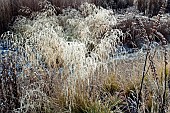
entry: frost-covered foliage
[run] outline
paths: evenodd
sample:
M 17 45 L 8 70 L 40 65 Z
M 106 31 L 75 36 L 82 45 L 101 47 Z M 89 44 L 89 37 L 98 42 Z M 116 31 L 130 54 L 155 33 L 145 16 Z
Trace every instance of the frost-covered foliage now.
M 10 26 L 11 30 L 1 35 L 0 46 L 0 112 L 62 112 L 77 113 L 84 112 L 92 113 L 127 112 L 145 111 L 148 112 L 158 112 L 159 108 L 160 107 L 165 104 L 160 103 L 166 96 L 162 97 L 163 91 L 163 78 L 164 73 L 166 74 L 167 61 L 169 63 L 169 50 L 166 50 L 166 45 L 163 46 L 162 50 L 157 48 L 158 43 L 149 41 L 151 49 L 146 48 L 149 56 L 145 60 L 146 50 L 126 55 L 127 49 L 133 49 L 131 48 L 126 48 L 126 44 L 130 44 L 138 38 L 142 40 L 142 36 L 148 36 L 144 39 L 151 38 L 147 35 L 147 33 L 151 36 L 154 34 L 146 31 L 157 30 L 155 26 L 160 25 L 157 32 L 153 32 L 162 39 L 161 42 L 166 42 L 166 33 L 158 33 L 160 29 L 166 28 L 168 35 L 169 22 L 168 15 L 161 19 L 159 14 L 158 19 L 150 18 L 141 15 L 134 7 L 126 9 L 122 16 L 122 14 L 111 11 L 91 4 L 85 3 L 76 9 L 69 8 L 63 9 L 61 15 L 57 12 L 55 7 L 48 2 L 43 2 L 39 4 L 43 9 L 38 12 L 34 12 L 26 8 L 19 10 L 23 13 L 26 13 L 26 16 L 17 16 L 12 26 Z M 140 83 L 142 71 L 145 76 L 144 83 Z M 147 70 L 144 74 L 143 65 L 145 61 L 146 63 Z M 161 67 L 160 71 L 155 70 L 157 67 Z M 143 84 L 144 88 L 139 89 L 141 84 Z M 157 86 L 156 82 L 160 84 L 157 91 Z M 160 23 L 153 27 L 153 23 Z M 141 40 L 136 41 L 141 45 Z M 126 40 L 128 36 L 130 36 L 130 40 Z M 153 63 L 157 61 L 158 66 Z M 128 56 L 133 58 L 126 59 Z M 139 90 L 142 91 L 140 95 Z
M 96 69 L 96 65 L 99 65 L 99 63 L 104 63 L 108 62 L 110 58 L 114 53 L 115 47 L 120 41 L 120 37 L 122 37 L 121 31 L 117 29 L 111 29 L 116 24 L 116 20 L 111 10 L 107 10 L 100 7 L 95 7 L 97 6 L 90 4 L 86 3 L 81 5 L 78 10 L 74 9 L 64 9 L 62 14 L 57 16 L 55 13 L 55 8 L 49 4 L 46 7 L 47 9 L 37 13 L 33 13 L 30 18 L 27 18 L 22 16 L 18 16 L 12 28 L 16 34 L 16 38 L 17 37 L 21 38 L 18 40 L 24 40 L 24 47 L 28 53 L 33 46 L 41 57 L 41 60 L 44 59 L 48 66 L 52 66 L 57 67 L 64 68 L 65 72 L 68 68 L 68 73 L 72 73 L 74 75 L 81 77 L 89 75 L 89 70 L 93 70 L 93 73 Z M 95 66 L 91 66 L 89 69 L 90 64 Z
M 107 74 L 109 70 L 108 68 L 108 64 L 112 58 L 115 53 L 116 49 L 116 45 L 120 43 L 120 38 L 123 38 L 123 34 L 120 30 L 111 28 L 117 23 L 112 11 L 104 9 L 101 7 L 97 7 L 94 5 L 86 3 L 82 4 L 78 9 L 72 9 L 70 8 L 64 9 L 62 14 L 58 15 L 54 7 L 49 2 L 45 2 L 40 5 L 44 5 L 42 10 L 38 12 L 34 12 L 27 10 L 26 11 L 32 12 L 29 17 L 17 16 L 17 17 L 12 26 L 10 26 L 12 34 L 12 38 L 8 39 L 12 41 L 12 45 L 16 50 L 17 55 L 22 56 L 22 62 L 18 62 L 16 63 L 22 65 L 21 73 L 19 75 L 23 81 L 27 80 L 30 76 L 34 81 L 38 80 L 38 84 L 44 83 L 46 84 L 52 84 L 51 82 L 53 78 L 59 78 L 63 80 L 61 85 L 62 89 L 62 93 L 67 97 L 68 105 L 73 104 L 70 94 L 76 94 L 76 89 L 77 81 L 86 80 L 86 84 L 90 84 L 90 79 L 94 79 L 100 78 L 101 73 Z M 41 85 L 36 86 L 34 82 L 30 78 L 30 86 L 27 87 L 26 82 L 21 84 L 21 94 L 20 98 L 21 108 L 21 112 L 24 108 L 27 112 L 28 111 L 36 106 L 40 106 L 41 109 L 42 103 L 38 102 L 41 100 L 44 101 L 48 101 L 47 95 L 44 91 L 44 85 L 40 86 Z M 7 36 L 2 34 L 2 38 L 6 40 Z M 44 75 L 46 78 L 42 79 Z M 49 81 L 46 83 L 47 78 Z

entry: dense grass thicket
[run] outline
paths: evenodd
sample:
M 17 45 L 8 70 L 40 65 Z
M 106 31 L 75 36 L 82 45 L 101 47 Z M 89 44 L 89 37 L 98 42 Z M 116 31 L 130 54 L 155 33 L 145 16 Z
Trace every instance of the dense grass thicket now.
M 150 18 L 149 12 L 145 15 L 141 13 L 134 7 L 130 7 L 124 10 L 115 11 L 88 3 L 84 3 L 77 8 L 68 7 L 60 11 L 49 2 L 45 1 L 39 3 L 41 11 L 33 11 L 29 8 L 25 7 L 19 10 L 24 15 L 18 15 L 9 27 L 10 30 L 2 34 L 0 39 L 0 112 L 5 113 L 87 113 L 161 113 L 170 112 L 170 103 L 169 99 L 170 87 L 170 49 L 169 45 L 170 39 L 170 14 L 164 13 L 165 9 L 164 3 L 160 8 L 160 11 L 156 12 L 157 14 L 152 13 L 154 16 Z

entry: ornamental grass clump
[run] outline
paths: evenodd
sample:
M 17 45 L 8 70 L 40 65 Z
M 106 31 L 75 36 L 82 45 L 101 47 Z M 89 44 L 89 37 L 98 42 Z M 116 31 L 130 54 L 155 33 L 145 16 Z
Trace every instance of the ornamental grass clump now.
M 21 107 L 11 108 L 12 111 L 29 112 L 43 111 L 45 112 L 53 110 L 55 111 L 69 110 L 70 113 L 77 103 L 77 98 L 81 97 L 76 97 L 77 93 L 77 87 L 84 92 L 87 98 L 93 98 L 92 105 L 94 105 L 94 109 L 97 109 L 96 105 L 101 105 L 99 99 L 94 99 L 100 92 L 96 93 L 94 86 L 99 84 L 103 77 L 103 74 L 107 75 L 108 71 L 108 64 L 115 52 L 116 45 L 120 43 L 120 38 L 123 35 L 121 31 L 117 29 L 111 29 L 116 24 L 116 20 L 111 10 L 107 10 L 100 7 L 96 7 L 95 5 L 85 3 L 81 5 L 78 9 L 73 9 L 69 8 L 63 10 L 62 14 L 58 15 L 56 13 L 55 7 L 50 4 L 49 2 L 45 1 L 44 3 L 40 3 L 40 5 L 44 5 L 42 10 L 38 12 L 28 11 L 31 9 L 25 10 L 19 10 L 24 12 L 22 13 L 32 12 L 29 16 L 25 16 L 19 15 L 10 27 L 13 37 L 7 40 L 12 40 L 13 42 L 12 46 L 16 48 L 16 53 L 20 58 L 24 58 L 16 64 L 22 66 L 20 75 L 19 73 L 16 78 L 18 82 L 17 86 L 19 90 L 20 94 L 18 100 Z M 65 101 L 58 104 L 59 99 Z M 4 39 L 8 38 L 4 35 Z M 99 110 L 103 110 L 103 106 L 102 108 Z

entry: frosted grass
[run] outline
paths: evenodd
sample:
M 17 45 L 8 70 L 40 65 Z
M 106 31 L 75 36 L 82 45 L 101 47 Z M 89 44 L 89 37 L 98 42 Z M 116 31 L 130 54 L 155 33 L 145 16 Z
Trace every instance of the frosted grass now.
M 111 56 L 115 53 L 116 46 L 120 41 L 120 37 L 124 36 L 120 30 L 111 28 L 116 24 L 116 20 L 111 10 L 107 10 L 100 7 L 95 7 L 97 6 L 90 4 L 86 3 L 81 5 L 78 10 L 69 8 L 63 10 L 63 14 L 56 16 L 54 7 L 50 5 L 44 9 L 40 12 L 34 12 L 30 18 L 19 16 L 11 27 L 15 33 L 15 37 L 19 37 L 19 40 L 24 40 L 24 44 L 26 53 L 30 53 L 32 51 L 31 49 L 35 48 L 40 57 L 37 59 L 31 58 L 27 58 L 34 63 L 37 63 L 33 60 L 40 60 L 44 59 L 48 66 L 53 66 L 57 69 L 62 67 L 68 76 L 78 77 L 83 78 L 88 77 L 90 72 L 95 73 L 98 64 L 103 64 L 109 61 Z M 22 43 L 22 41 L 21 41 L 17 43 Z M 94 47 L 90 47 L 91 44 Z M 87 58 L 87 54 L 90 53 Z
M 95 5 L 86 3 L 82 4 L 78 9 L 72 9 L 70 8 L 64 9 L 60 15 L 56 15 L 56 10 L 51 4 L 47 3 L 41 11 L 37 12 L 33 12 L 29 17 L 19 16 L 16 19 L 14 23 L 11 27 L 11 31 L 3 34 L 0 38 L 4 39 L 3 43 L 0 43 L 0 57 L 6 58 L 13 55 L 16 55 L 15 59 L 16 67 L 23 67 L 19 70 L 22 72 L 17 73 L 21 79 L 20 83 L 22 90 L 21 89 L 22 94 L 20 98 L 20 108 L 15 111 L 27 112 L 30 108 L 34 110 L 36 106 L 40 106 L 41 109 L 41 103 L 46 102 L 45 105 L 48 105 L 49 99 L 46 93 L 42 88 L 49 84 L 46 80 L 53 78 L 58 82 L 63 81 L 60 83 L 56 83 L 62 90 L 58 93 L 66 95 L 66 105 L 69 106 L 74 105 L 74 96 L 77 92 L 76 91 L 77 86 L 82 88 L 82 90 L 86 91 L 86 85 L 90 90 L 92 82 L 98 82 L 109 74 L 109 71 L 113 71 L 116 67 L 115 63 L 121 60 L 127 60 L 139 59 L 145 56 L 146 52 L 142 49 L 137 52 L 131 54 L 127 54 L 127 50 L 121 45 L 121 41 L 124 37 L 124 34 L 118 29 L 112 29 L 117 23 L 117 19 L 119 15 L 115 15 L 112 10 L 107 10 L 100 7 L 96 7 Z M 27 80 L 23 80 L 28 77 L 33 77 L 34 80 L 38 79 L 38 82 L 34 82 L 28 85 L 29 82 Z M 85 86 L 83 86 L 82 82 L 86 82 Z M 49 76 L 45 79 L 43 79 L 44 76 Z M 4 45 L 8 45 L 4 50 Z M 34 100 L 34 96 L 38 98 Z M 90 91 L 88 89 L 87 95 Z M 21 111 L 25 109 L 27 111 Z M 10 52 L 15 54 L 10 54 Z M 0 67 L 0 72 L 2 70 Z M 21 83 L 24 81 L 26 83 Z
M 81 87 L 81 82 L 85 80 L 90 88 L 90 83 L 96 81 L 94 80 L 100 79 L 109 73 L 109 68 L 110 64 L 108 65 L 109 62 L 113 63 L 112 58 L 116 52 L 116 47 L 120 42 L 120 37 L 123 37 L 123 34 L 120 30 L 112 28 L 117 22 L 115 17 L 113 11 L 104 9 L 101 7 L 96 7 L 95 5 L 86 3 L 82 4 L 77 10 L 69 8 L 63 10 L 63 13 L 59 15 L 56 15 L 55 7 L 48 3 L 45 3 L 45 8 L 38 12 L 34 12 L 28 17 L 21 16 L 17 16 L 12 26 L 10 26 L 11 30 L 9 33 L 4 33 L 1 37 L 6 40 L 12 41 L 11 47 L 16 49 L 16 54 L 20 59 L 15 61 L 18 65 L 22 66 L 22 69 L 18 76 L 22 77 L 20 82 L 22 95 L 21 94 L 20 101 L 21 105 L 20 106 L 19 111 L 26 110 L 25 112 L 29 110 L 29 108 L 34 109 L 35 106 L 39 106 L 39 100 L 45 101 L 48 101 L 47 95 L 44 93 L 43 88 L 46 83 L 42 78 L 47 75 L 50 79 L 54 78 L 61 82 L 62 92 L 66 97 L 67 102 L 66 103 L 68 106 L 73 104 L 73 97 L 76 93 L 77 82 Z M 26 79 L 32 76 L 35 80 L 37 79 L 39 80 L 38 84 L 45 84 L 41 86 L 34 86 L 34 82 L 28 85 Z M 39 99 L 37 100 L 33 100 L 35 95 Z M 10 52 L 14 50 L 6 50 Z M 25 81 L 23 84 L 22 81 Z M 36 88 L 32 88 L 32 86 Z

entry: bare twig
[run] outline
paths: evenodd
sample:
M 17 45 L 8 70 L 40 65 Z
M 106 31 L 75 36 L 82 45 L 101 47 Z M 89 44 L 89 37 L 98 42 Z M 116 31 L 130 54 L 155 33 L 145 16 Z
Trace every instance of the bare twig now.
M 167 83 L 167 78 L 168 74 L 167 69 L 168 62 L 167 61 L 167 50 L 165 45 L 163 46 L 165 51 L 164 56 L 165 67 L 164 72 L 165 76 L 164 83 L 164 88 L 163 99 L 163 103 L 161 109 L 161 113 L 165 113 L 166 111 L 166 97 Z
M 150 50 L 148 50 L 145 58 L 145 63 L 144 64 L 142 76 L 142 80 L 140 85 L 140 89 L 137 102 L 137 113 L 138 111 L 139 103 L 142 90 L 145 76 L 146 74 L 146 68 L 148 57 L 150 53 Z

